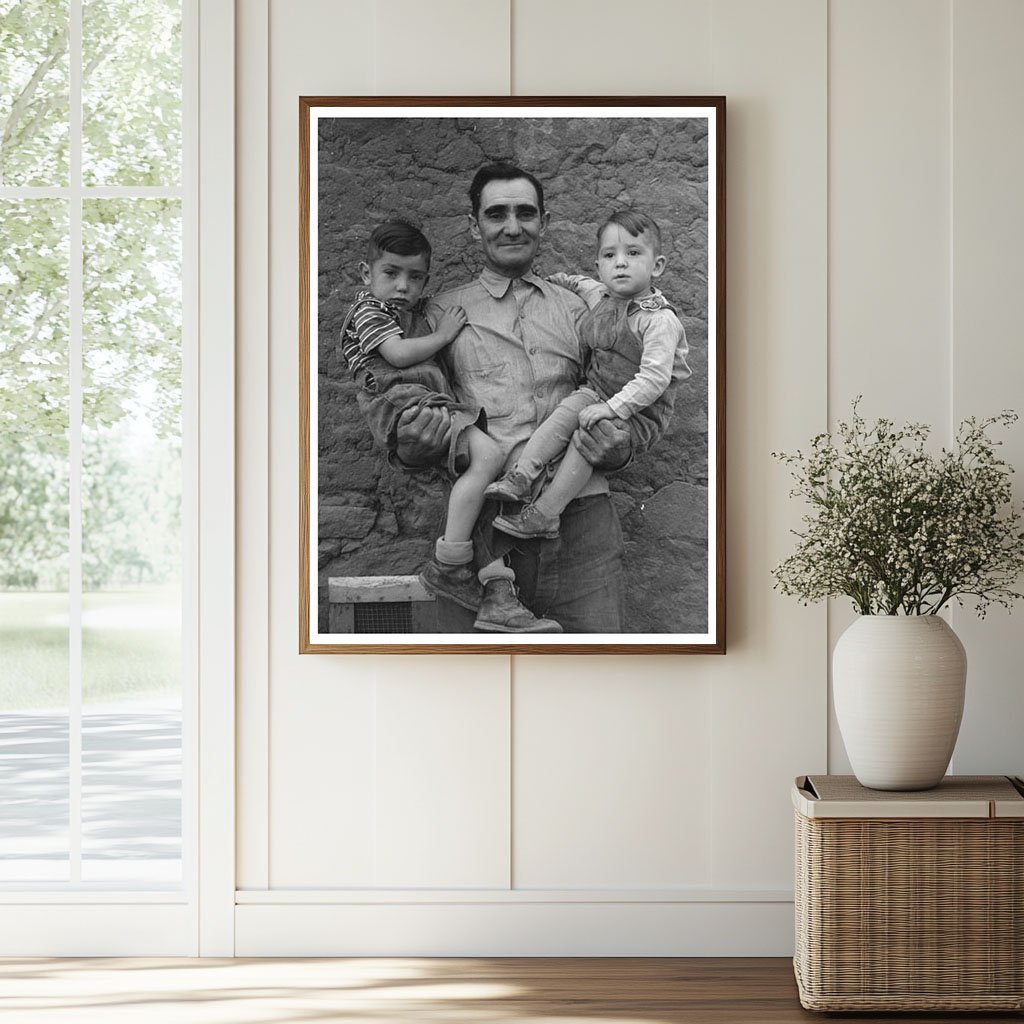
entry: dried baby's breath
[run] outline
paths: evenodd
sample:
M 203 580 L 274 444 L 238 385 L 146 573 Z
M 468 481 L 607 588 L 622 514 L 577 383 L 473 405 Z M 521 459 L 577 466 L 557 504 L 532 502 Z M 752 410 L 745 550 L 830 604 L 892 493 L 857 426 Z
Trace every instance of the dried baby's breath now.
M 850 423 L 839 423 L 837 432 L 815 436 L 808 452 L 772 454 L 788 466 L 797 484 L 791 494 L 805 498 L 811 506 L 793 554 L 773 569 L 777 590 L 809 602 L 835 596 L 850 596 L 859 614 L 934 614 L 952 599 L 971 598 L 981 618 L 993 603 L 1008 608 L 1023 595 L 1014 589 L 1024 567 L 1024 519 L 1011 500 L 1010 466 L 994 454 L 1000 443 L 987 437 L 992 426 L 1008 427 L 1019 418 L 1010 410 L 984 419 L 968 418 L 960 424 L 953 448 L 934 456 L 925 450 L 930 428 L 914 422 L 899 428 L 883 418 L 870 427 L 859 414 L 856 399 Z

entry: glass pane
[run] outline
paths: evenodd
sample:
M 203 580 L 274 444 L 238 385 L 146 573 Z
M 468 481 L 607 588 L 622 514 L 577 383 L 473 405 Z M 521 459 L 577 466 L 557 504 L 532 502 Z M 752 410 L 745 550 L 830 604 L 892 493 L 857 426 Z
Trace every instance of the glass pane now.
M 67 882 L 70 877 L 69 844 L 69 769 L 68 716 L 66 711 L 54 709 L 25 712 L 0 712 L 0 882 Z M 39 627 L 30 627 L 32 643 L 37 644 L 45 638 Z M 6 614 L 11 595 L 0 594 L 0 606 Z M 65 612 L 62 650 L 66 659 L 67 641 Z M 0 647 L 6 648 L 4 627 L 0 627 Z M 0 657 L 5 658 L 11 652 L 7 648 Z
M 68 228 L 66 203 L 54 200 L 0 201 L 0 881 L 66 879 L 68 875 L 68 501 Z
M 84 203 L 83 484 L 83 875 L 85 881 L 140 881 L 157 884 L 180 881 L 181 873 L 181 353 L 181 212 L 177 200 L 91 200 Z
M 0 186 L 35 185 L 66 186 L 68 177 L 68 127 L 69 107 L 68 0 L 0 0 Z
M 83 173 L 85 184 L 177 186 L 181 179 L 182 111 L 182 77 L 181 54 L 182 17 L 180 0 L 84 0 L 83 9 Z
M 148 681 L 163 696 L 149 697 L 138 693 L 87 703 L 83 709 L 82 881 L 136 881 L 156 886 L 181 883 L 181 784 L 182 780 L 181 705 L 177 689 L 178 653 L 174 625 L 180 616 L 180 603 L 172 592 L 159 595 L 95 594 L 87 596 L 85 662 L 93 684 L 122 682 L 127 688 Z M 162 606 L 167 610 L 169 622 L 156 618 Z

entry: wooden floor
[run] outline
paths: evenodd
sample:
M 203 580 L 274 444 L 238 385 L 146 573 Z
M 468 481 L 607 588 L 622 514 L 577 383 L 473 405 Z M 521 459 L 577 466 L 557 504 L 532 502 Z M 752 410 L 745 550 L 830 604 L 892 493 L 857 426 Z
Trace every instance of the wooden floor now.
M 321 1024 L 338 1021 L 359 1024 L 458 1022 L 464 1024 L 780 1024 L 841 1019 L 807 1012 L 799 1007 L 789 959 L 292 959 L 252 960 L 134 959 L 0 959 L 0 1023 L 9 1024 Z M 1024 1014 L 843 1014 L 849 1022 L 903 1021 L 921 1024 L 943 1021 L 983 1021 L 992 1024 L 1022 1024 Z

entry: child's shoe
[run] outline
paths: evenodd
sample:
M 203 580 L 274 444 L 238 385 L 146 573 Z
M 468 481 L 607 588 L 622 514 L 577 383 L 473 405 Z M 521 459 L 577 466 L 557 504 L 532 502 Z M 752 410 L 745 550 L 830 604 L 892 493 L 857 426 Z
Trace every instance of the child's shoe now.
M 519 601 L 516 589 L 511 580 L 504 578 L 490 579 L 484 587 L 484 598 L 474 625 L 475 630 L 487 632 L 516 633 L 563 633 L 561 625 L 556 621 L 537 617 Z
M 484 599 L 484 591 L 471 564 L 451 565 L 439 562 L 435 557 L 425 567 L 419 578 L 423 585 L 433 594 L 444 597 L 471 611 L 478 611 Z
M 494 527 L 510 535 L 525 539 L 542 538 L 553 539 L 559 536 L 560 517 L 547 515 L 534 504 L 529 504 L 519 513 L 512 515 L 498 515 L 493 520 Z
M 530 482 L 524 474 L 515 470 L 511 470 L 489 485 L 484 492 L 484 497 L 505 501 L 528 501 L 531 495 L 532 487 Z

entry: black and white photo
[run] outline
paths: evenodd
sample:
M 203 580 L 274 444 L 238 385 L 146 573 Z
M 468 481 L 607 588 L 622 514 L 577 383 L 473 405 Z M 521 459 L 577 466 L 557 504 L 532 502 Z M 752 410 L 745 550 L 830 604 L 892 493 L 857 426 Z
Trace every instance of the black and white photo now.
M 724 99 L 307 98 L 300 100 L 300 648 L 303 652 L 724 652 Z

